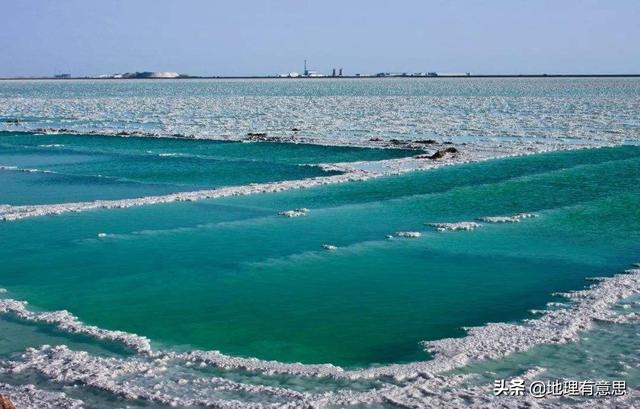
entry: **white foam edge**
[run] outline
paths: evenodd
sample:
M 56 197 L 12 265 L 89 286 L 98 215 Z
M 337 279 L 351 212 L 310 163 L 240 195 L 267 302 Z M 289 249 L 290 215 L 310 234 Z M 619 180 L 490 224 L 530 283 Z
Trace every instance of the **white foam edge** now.
M 336 175 L 316 177 L 298 180 L 267 183 L 254 183 L 242 186 L 235 186 L 212 189 L 127 199 L 103 200 L 54 204 L 13 206 L 4 204 L 0 206 L 0 221 L 13 221 L 31 217 L 79 212 L 98 209 L 111 209 L 177 202 L 205 200 L 233 196 L 278 192 L 288 190 L 307 188 L 330 184 L 369 180 L 376 177 L 396 175 L 414 171 L 424 171 L 446 166 L 511 157 L 522 156 L 558 150 L 577 150 L 601 147 L 609 145 L 567 147 L 566 146 L 538 147 L 532 150 L 530 146 L 494 149 L 480 146 L 466 146 L 459 154 L 436 161 L 426 161 L 409 157 L 368 162 L 360 162 L 331 164 L 340 168 L 344 173 Z M 365 170 L 373 163 L 377 164 L 377 171 Z M 330 164 L 321 164 L 318 166 L 329 166 Z
M 0 220 L 11 221 L 32 217 L 78 212 L 96 209 L 105 209 L 126 208 L 145 205 L 212 199 L 224 197 L 284 191 L 285 190 L 305 188 L 334 183 L 341 183 L 359 180 L 365 180 L 378 175 L 367 172 L 359 172 L 355 171 L 347 174 L 318 177 L 300 180 L 249 185 L 188 192 L 182 192 L 158 196 L 149 196 L 140 198 L 111 200 L 99 200 L 87 202 L 80 202 L 45 205 L 37 205 L 5 206 L 0 209 Z
M 35 312 L 27 309 L 27 302 L 10 299 L 0 299 L 0 314 L 11 314 L 23 320 L 38 323 L 52 325 L 58 329 L 67 333 L 85 335 L 100 340 L 115 342 L 119 343 L 141 354 L 152 354 L 151 342 L 145 337 L 121 331 L 103 329 L 98 327 L 84 324 L 68 311 L 64 310 L 49 312 Z
M 315 364 L 287 363 L 229 356 L 217 351 L 204 351 L 196 350 L 187 352 L 153 351 L 147 338 L 119 331 L 112 331 L 84 325 L 66 311 L 47 313 L 36 313 L 28 311 L 24 302 L 12 300 L 0 300 L 0 312 L 10 312 L 25 320 L 53 324 L 64 331 L 81 334 L 122 343 L 138 352 L 155 359 L 163 359 L 207 365 L 223 369 L 238 369 L 256 373 L 322 377 L 353 380 L 392 377 L 397 380 L 406 380 L 427 374 L 431 375 L 462 367 L 473 361 L 501 358 L 511 353 L 525 351 L 537 345 L 563 343 L 577 340 L 580 333 L 589 330 L 595 321 L 625 322 L 625 318 L 612 308 L 618 302 L 640 292 L 640 269 L 633 269 L 605 279 L 585 289 L 561 294 L 569 301 L 561 306 L 541 312 L 538 317 L 517 323 L 490 323 L 480 327 L 465 328 L 467 336 L 422 342 L 425 349 L 433 355 L 433 359 L 426 361 L 349 370 L 330 364 Z

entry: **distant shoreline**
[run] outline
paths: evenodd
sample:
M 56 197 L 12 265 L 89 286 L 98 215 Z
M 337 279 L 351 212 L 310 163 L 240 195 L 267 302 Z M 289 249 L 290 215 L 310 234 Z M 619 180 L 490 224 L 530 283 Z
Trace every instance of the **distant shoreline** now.
M 295 77 L 273 76 L 183 76 L 172 78 L 115 78 L 93 77 L 88 76 L 84 77 L 67 77 L 63 78 L 49 77 L 0 77 L 0 81 L 19 80 L 54 80 L 58 81 L 75 80 L 105 80 L 110 81 L 153 80 L 181 80 L 214 79 L 228 80 L 231 79 L 267 79 L 290 80 L 313 80 L 342 79 L 395 79 L 399 78 L 418 79 L 436 79 L 453 78 L 457 79 L 474 78 L 627 78 L 640 77 L 640 74 L 487 74 L 485 75 L 437 75 L 433 76 L 403 75 L 391 75 L 381 76 L 371 75 L 349 76 L 345 75 L 341 76 L 333 76 L 307 77 L 301 76 Z

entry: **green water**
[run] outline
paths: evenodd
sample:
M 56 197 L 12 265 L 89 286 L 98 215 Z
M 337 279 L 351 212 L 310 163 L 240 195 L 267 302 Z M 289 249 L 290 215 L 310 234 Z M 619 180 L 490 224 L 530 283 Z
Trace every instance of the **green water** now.
M 43 135 L 24 133 L 0 132 L 0 166 L 11 166 L 21 169 L 38 170 L 34 172 L 0 170 L 0 204 L 38 204 L 139 197 L 226 186 L 241 186 L 246 184 L 300 179 L 336 174 L 311 165 L 326 163 L 387 159 L 415 155 L 416 151 L 395 149 L 374 149 L 296 144 L 250 143 L 187 140 L 183 139 L 70 135 Z
M 585 277 L 618 273 L 640 258 L 640 211 L 637 206 L 640 195 L 640 147 L 625 147 L 555 153 L 493 161 L 353 183 L 270 194 L 148 206 L 29 219 L 0 224 L 0 283 L 14 298 L 28 300 L 35 309 L 67 309 L 86 322 L 106 328 L 124 330 L 150 337 L 154 342 L 172 348 L 216 349 L 230 354 L 305 363 L 329 362 L 349 367 L 427 359 L 418 342 L 463 334 L 459 327 L 526 318 L 530 308 L 542 308 L 554 292 L 583 287 Z M 423 223 L 464 221 L 483 216 L 506 215 L 521 212 L 536 212 L 541 216 L 515 224 L 487 224 L 472 232 L 434 232 Z M 423 231 L 421 239 L 385 239 L 385 235 L 404 230 Z M 310 208 L 308 216 L 287 220 L 276 213 L 298 207 Z M 321 250 L 322 243 L 339 246 L 335 253 Z M 99 232 L 109 233 L 107 238 L 97 239 Z M 164 183 L 152 175 L 148 181 Z M 251 150 L 264 148 L 250 143 Z M 290 159 L 272 161 L 286 164 Z

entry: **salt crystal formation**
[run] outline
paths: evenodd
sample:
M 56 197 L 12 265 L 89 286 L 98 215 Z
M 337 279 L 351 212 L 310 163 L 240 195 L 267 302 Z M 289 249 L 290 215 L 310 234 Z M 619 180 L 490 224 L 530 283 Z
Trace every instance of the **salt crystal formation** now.
M 145 337 L 86 326 L 66 312 L 37 313 L 26 310 L 25 303 L 13 300 L 0 300 L 0 313 L 13 314 L 21 319 L 52 324 L 64 332 L 84 334 L 98 339 L 123 343 L 139 353 L 126 358 L 94 356 L 84 351 L 74 351 L 65 346 L 44 346 L 28 349 L 17 360 L 0 362 L 0 374 L 35 374 L 62 385 L 84 385 L 129 399 L 138 399 L 176 406 L 213 406 L 221 408 L 320 407 L 375 404 L 392 404 L 402 407 L 442 407 L 452 403 L 473 407 L 511 407 L 512 403 L 494 397 L 490 385 L 475 386 L 466 384 L 467 376 L 449 375 L 445 373 L 475 361 L 501 358 L 514 352 L 525 351 L 537 345 L 576 341 L 581 333 L 592 328 L 594 322 L 639 322 L 640 314 L 622 312 L 615 308 L 622 301 L 640 292 L 640 269 L 633 269 L 621 274 L 601 280 L 587 289 L 563 294 L 569 302 L 551 306 L 537 318 L 517 323 L 499 323 L 467 329 L 466 337 L 424 342 L 425 349 L 433 354 L 433 360 L 360 369 L 347 370 L 331 365 L 292 364 L 248 358 L 231 357 L 215 351 L 197 351 L 183 352 L 153 351 Z M 291 388 L 241 382 L 189 369 L 206 367 L 248 372 L 247 376 L 292 376 L 310 378 L 324 378 L 323 382 L 345 380 L 356 382 L 375 379 L 382 383 L 374 389 L 333 388 L 324 392 L 302 392 Z M 80 403 L 62 394 L 43 391 L 32 385 L 16 387 L 0 384 L 0 393 L 9 394 L 25 407 L 79 407 Z M 611 400 L 619 407 L 632 407 L 631 403 L 638 398 L 637 391 L 631 390 L 628 395 Z M 543 369 L 534 368 L 520 377 L 527 379 L 537 376 Z M 229 398 L 229 394 L 240 394 L 249 400 L 243 401 Z
M 428 170 L 457 164 L 474 162 L 560 150 L 571 150 L 612 145 L 608 144 L 565 145 L 525 144 L 497 145 L 483 142 L 483 143 L 468 143 L 463 147 L 459 147 L 456 155 L 446 157 L 437 161 L 426 161 L 412 157 L 366 162 L 323 164 L 317 165 L 324 169 L 344 172 L 340 175 L 322 176 L 299 180 L 265 183 L 256 183 L 243 186 L 226 187 L 216 189 L 174 193 L 165 195 L 129 199 L 105 200 L 57 204 L 12 206 L 0 204 L 0 221 L 11 221 L 31 217 L 69 213 L 100 209 L 113 209 L 185 201 L 197 201 L 232 196 L 278 192 L 287 190 L 308 188 L 330 184 L 369 180 L 377 177 L 402 174 L 407 172 Z M 0 170 L 16 170 L 15 167 L 0 166 Z M 26 169 L 22 171 L 51 172 L 31 169 Z M 364 146 L 351 142 L 346 145 Z M 398 147 L 386 141 L 389 147 Z M 130 136 L 141 136 L 136 133 Z
M 285 211 L 280 212 L 279 215 L 286 217 L 291 218 L 306 216 L 309 210 L 306 208 L 299 208 L 297 209 Z
M 71 333 L 89 336 L 97 339 L 121 343 L 137 352 L 146 354 L 151 353 L 151 345 L 147 338 L 121 331 L 115 331 L 102 329 L 94 326 L 85 325 L 69 312 L 65 310 L 50 312 L 32 312 L 26 308 L 27 302 L 8 299 L 0 299 L 0 314 L 5 313 L 12 314 L 23 320 L 53 325 L 60 330 Z
M 481 225 L 474 222 L 457 222 L 455 223 L 429 223 L 428 225 L 435 228 L 438 232 L 449 231 L 469 231 L 477 229 Z
M 517 223 L 524 219 L 539 217 L 535 214 L 531 213 L 520 213 L 515 215 L 507 216 L 494 216 L 482 217 L 477 220 L 488 223 Z
M 11 402 L 16 408 L 58 409 L 62 408 L 69 409 L 79 409 L 84 408 L 84 403 L 80 400 L 69 398 L 65 393 L 59 392 L 52 392 L 39 389 L 32 385 L 24 385 L 16 386 L 3 383 L 0 383 L 0 396 L 10 397 Z M 3 406 L 0 400 L 0 407 L 10 409 L 8 405 Z
M 400 232 L 396 232 L 396 236 L 406 238 L 419 238 L 421 237 L 421 233 L 420 232 L 408 231 L 402 231 Z

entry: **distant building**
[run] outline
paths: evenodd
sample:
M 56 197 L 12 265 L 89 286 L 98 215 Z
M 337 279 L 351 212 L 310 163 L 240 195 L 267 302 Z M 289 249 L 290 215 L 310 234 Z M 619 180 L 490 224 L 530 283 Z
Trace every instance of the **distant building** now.
M 151 73 L 151 78 L 176 78 L 180 76 L 177 72 L 155 72 Z
M 176 72 L 133 72 L 135 73 L 114 74 L 113 78 L 141 79 L 147 78 L 154 79 L 166 79 L 177 78 L 181 76 Z
M 470 76 L 471 74 L 470 72 L 462 73 L 458 73 L 454 72 L 450 73 L 437 73 L 433 72 L 435 73 L 429 73 L 430 76 Z M 433 74 L 435 75 L 430 75 Z
M 277 77 L 284 78 L 296 78 L 300 76 L 300 74 L 296 72 L 289 72 L 291 73 L 281 74 L 277 74 Z
M 307 61 L 305 58 L 304 63 L 304 72 L 303 76 L 306 77 L 325 77 L 325 75 L 317 71 L 309 70 L 307 66 Z

